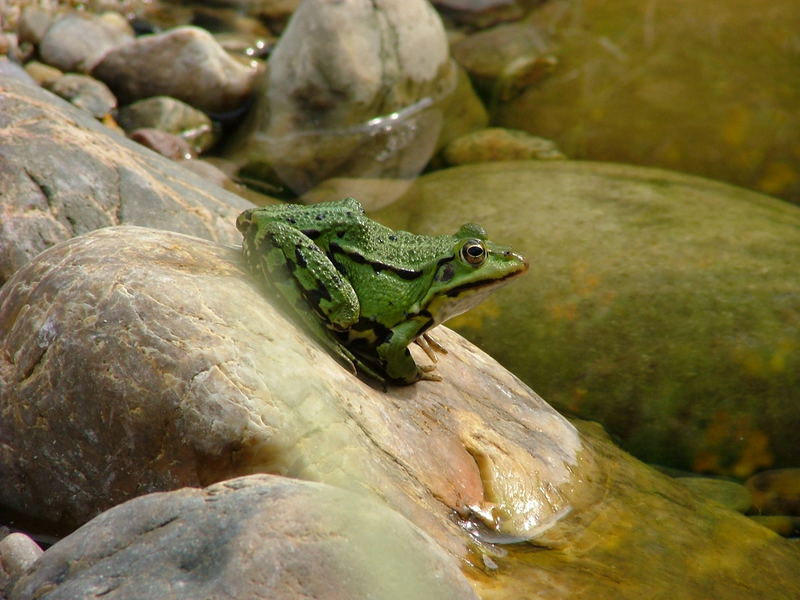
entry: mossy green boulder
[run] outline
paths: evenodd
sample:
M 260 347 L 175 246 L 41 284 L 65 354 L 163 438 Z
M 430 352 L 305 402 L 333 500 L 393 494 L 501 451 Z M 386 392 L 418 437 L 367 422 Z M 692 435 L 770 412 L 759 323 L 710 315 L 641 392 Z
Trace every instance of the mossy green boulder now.
M 712 2 L 642 2 L 638 0 L 550 0 L 531 13 L 531 21 L 552 36 L 558 64 L 548 77 L 529 86 L 523 94 L 497 106 L 492 121 L 495 125 L 520 129 L 554 140 L 568 157 L 621 162 L 673 169 L 731 182 L 800 203 L 800 152 L 796 135 L 800 125 L 800 50 L 795 42 L 800 18 L 800 4 L 794 0 L 777 0 L 766 4 L 736 0 Z
M 393 227 L 425 233 L 453 232 L 466 220 L 484 225 L 492 240 L 507 243 L 527 256 L 532 266 L 528 275 L 449 324 L 500 360 L 559 410 L 602 421 L 626 448 L 645 460 L 708 472 L 744 476 L 766 466 L 796 464 L 800 418 L 796 405 L 800 384 L 800 208 L 727 184 L 656 169 L 574 161 L 522 161 L 462 166 L 422 176 L 398 202 L 373 216 Z

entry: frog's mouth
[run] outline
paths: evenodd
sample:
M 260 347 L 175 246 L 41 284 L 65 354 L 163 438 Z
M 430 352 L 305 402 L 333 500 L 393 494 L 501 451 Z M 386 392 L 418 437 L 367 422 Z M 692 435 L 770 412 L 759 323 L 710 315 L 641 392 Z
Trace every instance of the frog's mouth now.
M 524 266 L 497 279 L 469 282 L 455 287 L 432 301 L 427 308 L 434 320 L 434 326 L 442 323 L 469 310 L 480 303 L 489 295 L 499 288 L 504 286 L 514 278 L 527 270 L 527 261 Z

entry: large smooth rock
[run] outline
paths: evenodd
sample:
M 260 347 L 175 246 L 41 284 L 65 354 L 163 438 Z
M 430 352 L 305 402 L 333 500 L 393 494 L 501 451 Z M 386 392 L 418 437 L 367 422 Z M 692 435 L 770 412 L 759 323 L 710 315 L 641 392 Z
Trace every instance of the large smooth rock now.
M 800 416 L 794 400 L 800 388 L 800 285 L 796 265 L 800 265 L 800 208 L 726 184 L 666 171 L 610 164 L 561 161 L 544 163 L 531 161 L 464 166 L 422 176 L 402 199 L 377 217 L 391 226 L 424 233 L 447 231 L 468 219 L 483 224 L 492 239 L 504 241 L 528 257 L 532 266 L 527 276 L 451 323 L 535 388 L 557 408 L 602 422 L 636 455 L 650 462 L 744 477 L 768 465 L 796 466 L 800 444 Z
M 234 224 L 236 215 L 251 204 L 105 128 L 88 115 L 42 89 L 7 79 L 0 79 L 0 195 L 0 284 L 35 255 L 55 243 L 100 227 L 124 224 L 151 226 L 190 234 L 226 243 L 238 242 L 239 236 Z
M 560 65 L 549 77 L 531 87 L 521 96 L 495 109 L 496 124 L 525 130 L 556 141 L 568 157 L 628 163 L 667 168 L 731 182 L 800 203 L 800 161 L 795 134 L 800 128 L 800 47 L 786 42 L 794 39 L 800 19 L 800 4 L 794 0 L 777 0 L 768 6 L 737 0 L 721 0 L 710 7 L 704 2 L 659 2 L 588 0 L 554 0 L 542 4 L 531 20 L 545 30 L 553 33 Z
M 439 17 L 426 0 L 389 1 L 345 0 L 306 0 L 297 9 L 272 53 L 265 77 L 251 112 L 228 151 L 251 177 L 272 169 L 286 186 L 301 194 L 319 182 L 333 176 L 385 177 L 412 178 L 422 169 L 434 151 L 443 120 L 441 102 L 454 88 L 456 73 L 450 61 L 445 33 Z
M 139 37 L 106 53 L 91 74 L 104 82 L 114 91 L 122 104 L 154 96 L 168 96 L 176 98 L 204 111 L 222 113 L 240 108 L 246 101 L 252 90 L 257 69 L 237 61 L 225 52 L 209 32 L 196 27 L 179 27 L 163 33 Z
M 385 504 L 413 522 L 456 559 L 481 598 L 520 598 L 534 590 L 541 599 L 631 599 L 663 592 L 686 598 L 782 598 L 800 593 L 800 556 L 788 541 L 647 468 L 612 445 L 596 427 L 580 424 L 580 432 L 487 355 L 444 327 L 432 335 L 450 351 L 437 364 L 442 381 L 376 390 L 348 372 L 276 307 L 275 300 L 245 271 L 237 250 L 174 233 L 127 227 L 99 230 L 54 246 L 15 274 L 0 293 L 0 503 L 25 513 L 78 523 L 121 501 L 152 491 L 204 485 L 243 474 L 265 472 L 330 484 Z
M 110 509 L 49 549 L 38 562 L 34 570 L 17 581 L 8 595 L 9 600 L 25 600 L 43 595 L 50 600 L 67 600 L 104 596 L 115 600 L 153 598 L 171 599 L 234 598 L 245 600 L 258 598 L 348 600 L 354 598 L 464 600 L 477 598 L 455 563 L 436 543 L 404 518 L 379 503 L 328 485 L 264 475 L 256 475 L 219 483 L 204 489 L 188 489 L 145 496 Z

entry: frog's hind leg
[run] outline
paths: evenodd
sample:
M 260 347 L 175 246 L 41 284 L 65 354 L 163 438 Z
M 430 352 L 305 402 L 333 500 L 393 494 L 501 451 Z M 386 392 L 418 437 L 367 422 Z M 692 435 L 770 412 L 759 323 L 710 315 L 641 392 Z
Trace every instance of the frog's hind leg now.
M 251 268 L 265 277 L 288 303 L 307 328 L 355 374 L 355 366 L 382 382 L 381 377 L 350 352 L 335 336 L 332 330 L 343 331 L 357 321 L 360 310 L 358 299 L 350 283 L 342 277 L 322 250 L 307 236 L 299 230 L 280 222 L 271 222 L 260 226 L 252 242 L 244 244 L 244 254 Z

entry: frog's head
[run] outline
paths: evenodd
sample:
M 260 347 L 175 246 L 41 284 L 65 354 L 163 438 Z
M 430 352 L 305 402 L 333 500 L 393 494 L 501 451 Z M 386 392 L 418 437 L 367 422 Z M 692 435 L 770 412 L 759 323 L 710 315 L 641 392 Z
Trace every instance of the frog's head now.
M 440 261 L 424 303 L 426 308 L 434 320 L 434 324 L 438 324 L 466 311 L 478 304 L 490 293 L 526 271 L 529 265 L 527 260 L 507 247 L 498 245 L 488 240 L 483 228 L 474 224 L 467 224 L 462 226 L 454 237 L 453 251 Z

